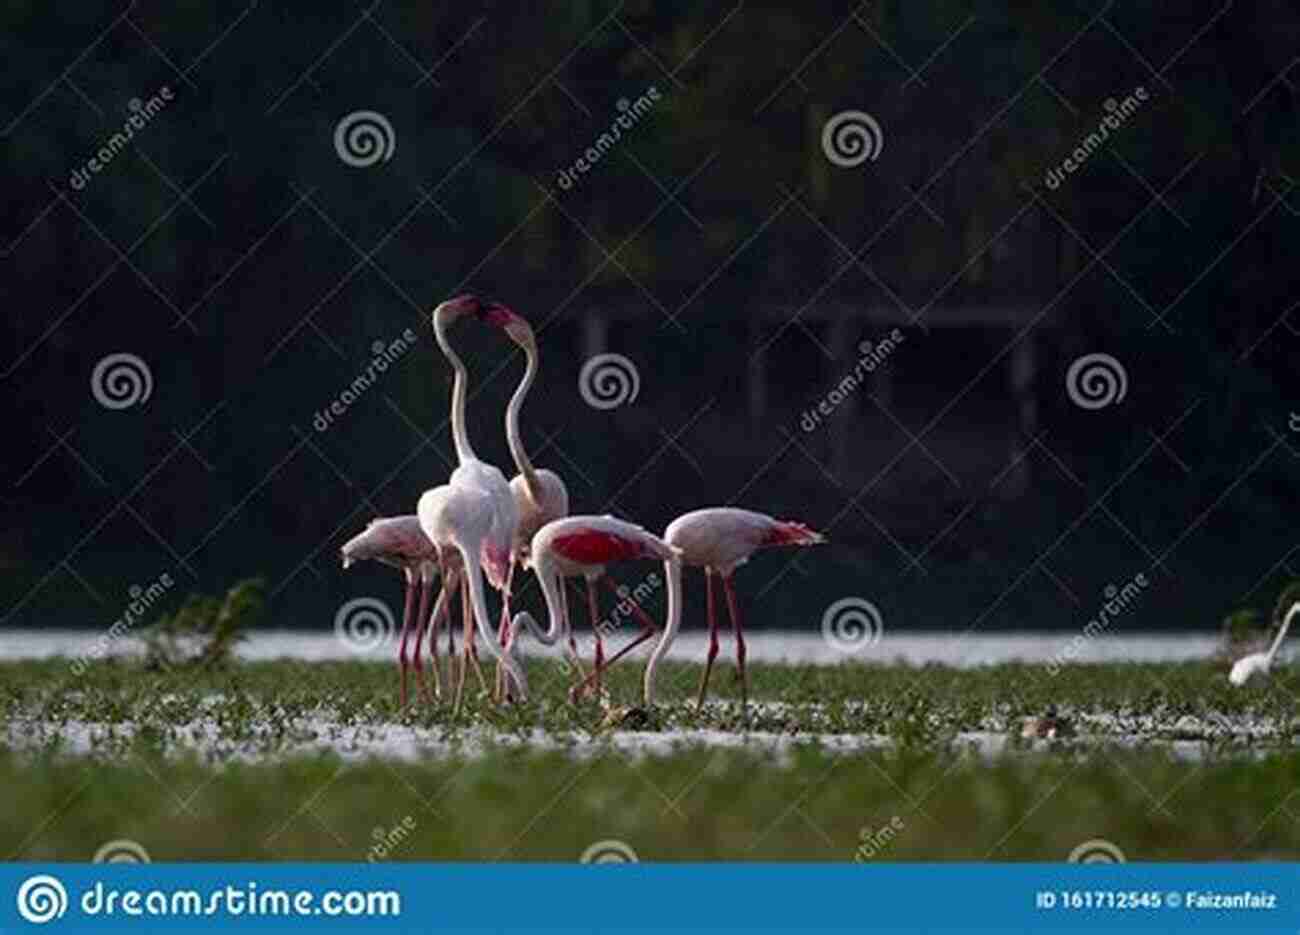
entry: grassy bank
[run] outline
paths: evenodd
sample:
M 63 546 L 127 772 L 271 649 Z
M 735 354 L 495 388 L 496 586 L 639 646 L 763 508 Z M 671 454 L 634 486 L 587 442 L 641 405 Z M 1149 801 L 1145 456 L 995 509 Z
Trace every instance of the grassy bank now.
M 85 860 L 111 839 L 138 841 L 155 860 L 221 859 L 574 860 L 595 841 L 620 840 L 644 860 L 968 860 L 1062 860 L 1082 842 L 1104 838 L 1134 860 L 1300 858 L 1300 754 L 1294 751 L 1294 687 L 1286 674 L 1242 691 L 1227 687 L 1222 669 L 1208 664 L 1067 666 L 1053 677 L 1043 667 L 1006 665 L 974 670 L 893 666 L 753 667 L 750 710 L 742 714 L 728 667 L 716 674 L 720 703 L 698 712 L 690 702 L 700 667 L 668 666 L 662 704 L 636 724 L 637 736 L 683 738 L 682 744 L 631 754 L 604 741 L 629 734 L 600 704 L 568 705 L 565 675 L 554 662 L 530 662 L 533 700 L 499 709 L 473 693 L 458 719 L 444 703 L 397 709 L 393 666 L 381 663 L 248 663 L 217 670 L 149 671 L 130 661 L 100 661 L 74 676 L 66 660 L 0 664 L 0 716 L 11 750 L 0 755 L 0 852 L 11 859 Z M 968 749 L 965 732 L 1018 736 L 1022 720 L 1053 707 L 1078 735 L 1063 742 L 1013 741 L 995 757 Z M 421 737 L 430 752 L 400 759 L 344 750 L 341 736 Z M 636 698 L 640 667 L 614 672 L 609 692 L 616 707 Z M 836 749 L 826 735 L 879 737 L 876 749 Z M 757 746 L 757 736 L 806 739 L 778 756 Z M 1168 742 L 1193 739 L 1199 759 L 1171 757 Z M 738 749 L 703 745 L 700 736 L 731 738 Z M 561 749 L 543 750 L 534 741 L 539 737 L 557 739 Z
M 143 754 L 109 762 L 84 758 L 0 759 L 0 852 L 10 859 L 87 860 L 104 842 L 125 838 L 139 843 L 156 860 L 460 860 L 574 860 L 595 841 L 621 840 L 643 860 L 938 860 L 1062 860 L 1082 842 L 1105 838 L 1134 860 L 1293 859 L 1300 857 L 1300 825 L 1288 800 L 1300 785 L 1300 755 L 1279 755 L 1257 762 L 1177 763 L 1153 753 L 1008 758 L 992 763 L 940 754 L 831 754 L 804 750 L 782 766 L 743 751 L 692 751 L 631 761 L 613 754 L 577 762 L 561 754 L 499 753 L 467 760 L 345 763 L 331 756 L 215 767 L 191 759 L 163 760 Z

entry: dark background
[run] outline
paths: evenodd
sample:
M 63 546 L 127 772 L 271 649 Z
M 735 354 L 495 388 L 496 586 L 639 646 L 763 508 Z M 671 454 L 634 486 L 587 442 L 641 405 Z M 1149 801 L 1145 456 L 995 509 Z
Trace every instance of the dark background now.
M 548 11 L 501 4 L 5 4 L 4 23 L 3 387 L 4 425 L 1 619 L 9 626 L 106 626 L 126 610 L 129 589 L 169 573 L 185 591 L 220 592 L 241 576 L 266 576 L 275 626 L 326 627 L 342 601 L 367 593 L 397 600 L 397 577 L 379 567 L 340 573 L 336 548 L 373 515 L 403 513 L 450 472 L 449 370 L 431 338 L 429 310 L 461 290 L 501 298 L 536 325 L 542 373 L 523 415 L 534 460 L 566 478 L 575 512 L 614 512 L 657 530 L 688 509 L 734 502 L 823 528 L 834 544 L 811 553 L 763 555 L 740 573 L 751 625 L 813 630 L 828 603 L 853 594 L 876 602 L 889 628 L 1075 628 L 1097 613 L 1106 588 L 1145 573 L 1151 581 L 1127 629 L 1208 627 L 1241 603 L 1267 606 L 1295 570 L 1299 315 L 1295 308 L 1300 14 L 1286 2 L 1049 4 L 899 1 L 873 4 L 566 3 Z M 500 420 L 523 358 L 477 323 L 453 331 L 472 371 L 471 432 L 480 453 L 512 474 Z M 846 108 L 870 112 L 883 127 L 884 152 L 854 169 L 832 166 L 820 148 L 823 123 Z M 874 379 L 810 432 L 799 421 L 856 363 L 856 346 L 899 327 L 906 339 Z M 577 388 L 582 362 L 601 350 L 628 356 L 642 378 L 637 400 L 607 412 L 586 406 Z M 97 404 L 89 385 L 96 362 L 117 351 L 139 355 L 153 374 L 150 399 L 120 412 Z M 1113 354 L 1128 374 L 1126 398 L 1098 411 L 1073 405 L 1064 386 L 1069 363 L 1087 353 Z M 332 142 L 340 118 L 362 108 L 383 113 L 395 130 L 393 158 L 363 169 L 344 164 Z M 409 328 L 419 342 L 324 433 L 312 421 L 371 361 L 371 347 Z M 166 84 L 176 98 L 80 191 L 68 179 L 122 125 L 130 104 Z M 1151 99 L 1055 190 L 1043 178 L 1099 123 L 1106 102 L 1142 85 Z M 663 99 L 569 190 L 556 179 L 651 84 Z

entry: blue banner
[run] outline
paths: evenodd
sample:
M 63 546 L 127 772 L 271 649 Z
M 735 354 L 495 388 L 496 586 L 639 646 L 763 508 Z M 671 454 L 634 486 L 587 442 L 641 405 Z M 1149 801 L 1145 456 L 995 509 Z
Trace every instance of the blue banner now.
M 719 930 L 930 932 L 1291 932 L 1300 931 L 1299 865 L 1289 864 L 864 864 L 126 864 L 0 864 L 3 890 L 0 933 L 229 931 L 522 932 L 552 930 L 715 932 Z

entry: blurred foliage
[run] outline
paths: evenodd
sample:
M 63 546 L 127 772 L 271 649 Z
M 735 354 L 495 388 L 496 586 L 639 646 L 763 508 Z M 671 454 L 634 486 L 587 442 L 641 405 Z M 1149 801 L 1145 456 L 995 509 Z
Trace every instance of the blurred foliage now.
M 165 615 L 138 635 L 146 647 L 145 666 L 150 669 L 205 668 L 224 665 L 230 662 L 235 645 L 247 636 L 247 632 L 261 621 L 265 608 L 265 581 L 254 577 L 237 582 L 221 599 L 207 595 L 190 594 L 182 606 L 172 614 Z

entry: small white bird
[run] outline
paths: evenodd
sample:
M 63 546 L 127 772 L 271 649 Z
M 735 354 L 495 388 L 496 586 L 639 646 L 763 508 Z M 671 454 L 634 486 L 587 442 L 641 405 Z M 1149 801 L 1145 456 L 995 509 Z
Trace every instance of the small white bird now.
M 1230 683 L 1235 686 L 1243 685 L 1257 674 L 1266 677 L 1293 618 L 1300 610 L 1300 602 L 1296 602 L 1290 608 L 1273 642 L 1268 651 L 1249 654 L 1236 661 L 1232 667 L 1229 676 Z

